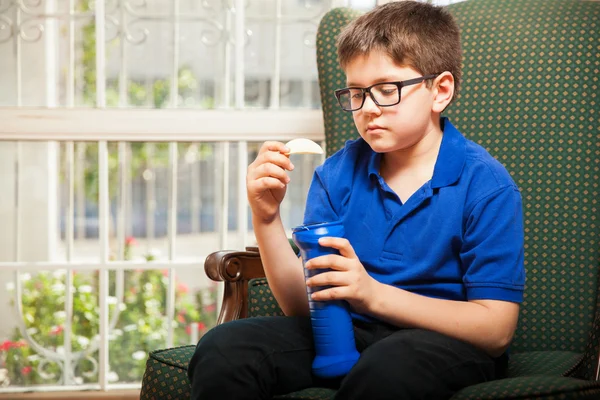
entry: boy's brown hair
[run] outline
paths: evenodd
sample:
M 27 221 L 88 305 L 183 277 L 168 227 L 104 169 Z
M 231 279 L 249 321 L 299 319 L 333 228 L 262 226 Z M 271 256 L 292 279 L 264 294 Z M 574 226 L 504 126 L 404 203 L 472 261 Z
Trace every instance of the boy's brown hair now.
M 380 50 L 386 53 L 393 61 L 399 65 L 412 67 L 424 75 L 434 74 L 449 71 L 454 75 L 454 100 L 458 93 L 462 74 L 461 63 L 460 31 L 452 15 L 444 8 L 414 1 L 397 1 L 382 5 L 361 16 L 346 26 L 337 38 L 338 60 L 343 70 L 355 57 L 365 55 L 374 50 Z

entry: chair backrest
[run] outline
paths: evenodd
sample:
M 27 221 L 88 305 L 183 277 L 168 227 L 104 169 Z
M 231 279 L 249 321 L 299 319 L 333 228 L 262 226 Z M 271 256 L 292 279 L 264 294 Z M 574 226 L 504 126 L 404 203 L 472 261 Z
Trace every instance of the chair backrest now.
M 345 142 L 358 136 L 351 114 L 343 111 L 339 106 L 334 94 L 335 90 L 346 86 L 346 77 L 339 65 L 337 58 L 336 45 L 336 39 L 342 28 L 352 20 L 360 15 L 358 11 L 347 8 L 335 8 L 324 15 L 320 22 L 317 32 L 316 44 L 317 50 L 317 63 L 320 92 L 323 114 L 327 156 L 331 155 L 343 147 Z
M 600 2 L 576 0 L 470 0 L 448 6 L 461 28 L 464 63 L 463 82 L 459 98 L 445 113 L 465 135 L 483 146 L 506 166 L 521 189 L 524 207 L 527 280 L 525 299 L 512 351 L 563 350 L 587 354 L 587 376 L 595 371 L 598 361 L 598 328 L 593 328 L 598 299 L 600 216 L 598 205 L 600 176 L 600 98 Z M 323 18 L 317 34 L 317 56 L 328 156 L 341 148 L 346 140 L 357 137 L 351 116 L 337 106 L 333 90 L 345 85 L 345 76 L 336 61 L 335 39 L 341 28 L 359 14 L 346 9 L 334 9 Z

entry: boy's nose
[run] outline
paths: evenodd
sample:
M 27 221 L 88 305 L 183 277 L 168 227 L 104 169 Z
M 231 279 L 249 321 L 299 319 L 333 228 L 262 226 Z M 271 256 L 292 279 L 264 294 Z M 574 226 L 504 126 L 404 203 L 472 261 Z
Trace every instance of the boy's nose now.
M 364 103 L 362 108 L 363 112 L 370 113 L 380 113 L 381 111 L 380 107 L 373 101 L 372 96 L 370 93 L 366 93 Z

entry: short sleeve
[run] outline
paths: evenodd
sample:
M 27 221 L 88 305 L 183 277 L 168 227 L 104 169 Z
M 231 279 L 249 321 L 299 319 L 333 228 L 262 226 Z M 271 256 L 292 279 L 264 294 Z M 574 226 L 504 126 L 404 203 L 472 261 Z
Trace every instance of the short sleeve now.
M 524 239 L 521 196 L 517 188 L 509 185 L 501 188 L 476 201 L 466 219 L 463 242 L 461 250 L 461 258 L 465 271 L 463 279 L 466 289 L 468 300 L 482 299 L 499 300 L 519 303 L 523 301 L 523 294 L 525 283 L 524 256 Z
M 331 199 L 331 194 L 327 189 L 325 179 L 323 179 L 323 166 L 319 166 L 315 172 L 308 192 L 304 216 L 304 224 L 312 224 L 339 220 L 338 216 L 334 209 Z

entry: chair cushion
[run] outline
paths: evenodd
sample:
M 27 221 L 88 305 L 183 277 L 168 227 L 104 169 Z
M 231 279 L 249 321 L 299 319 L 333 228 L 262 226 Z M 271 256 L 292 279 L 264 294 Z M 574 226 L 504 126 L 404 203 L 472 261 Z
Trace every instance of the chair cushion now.
M 562 378 L 561 375 L 567 375 L 581 361 L 581 355 L 569 352 L 530 352 L 511 355 L 509 367 L 509 378 L 477 385 L 463 390 L 454 396 L 451 400 L 478 399 L 518 399 L 531 398 L 554 399 L 564 398 L 573 399 L 591 399 L 600 394 L 600 383 Z M 140 400 L 150 400 L 190 398 L 190 385 L 187 375 L 188 365 L 196 346 L 190 345 L 167 349 L 150 352 L 142 384 Z M 285 395 L 275 397 L 276 399 L 299 400 L 319 400 L 332 399 L 335 394 L 334 390 L 323 388 L 311 388 Z M 265 315 L 256 312 L 264 309 L 261 305 L 268 304 L 272 295 L 264 279 L 256 279 L 251 286 L 257 303 L 255 315 Z M 543 374 L 546 376 L 527 376 Z M 270 305 L 266 309 L 271 310 Z
M 299 400 L 326 400 L 333 399 L 336 392 L 334 390 L 326 388 L 309 388 L 304 390 L 284 395 L 279 396 L 275 396 L 274 399 Z
M 535 375 L 558 376 L 570 376 L 582 360 L 582 354 L 564 351 L 534 351 L 515 354 L 511 354 L 509 363 L 508 378 L 530 376 Z
M 187 375 L 188 365 L 191 358 L 197 346 L 189 345 L 174 348 L 158 350 L 151 352 L 147 361 L 145 373 L 143 379 L 140 400 L 186 399 L 190 399 L 191 391 L 190 383 Z M 311 388 L 277 397 L 277 399 L 298 400 L 324 400 L 333 398 L 335 391 L 323 388 Z
M 196 347 L 192 345 L 153 351 L 149 355 L 141 387 L 140 400 L 190 399 L 191 393 L 191 386 L 187 375 L 188 365 Z
M 249 281 L 248 286 L 248 317 L 267 316 L 282 316 L 284 315 L 273 295 L 268 285 L 266 278 L 257 278 Z
M 531 376 L 527 377 L 510 378 L 493 381 L 471 386 L 462 390 L 453 396 L 450 400 L 505 400 L 516 399 L 521 400 L 532 399 L 555 400 L 564 399 L 591 400 L 600 398 L 600 382 L 582 380 L 573 378 L 545 376 Z

